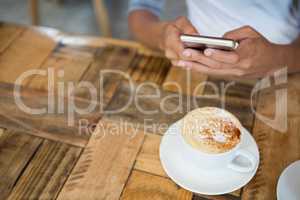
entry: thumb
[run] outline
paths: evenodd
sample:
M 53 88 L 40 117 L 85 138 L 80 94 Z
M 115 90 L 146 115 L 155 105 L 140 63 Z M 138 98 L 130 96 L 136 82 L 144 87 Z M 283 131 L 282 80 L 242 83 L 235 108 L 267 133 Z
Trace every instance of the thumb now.
M 256 30 L 249 26 L 244 26 L 237 29 L 230 31 L 226 33 L 225 33 L 223 37 L 229 39 L 236 40 L 238 41 L 250 38 L 256 38 L 260 37 L 260 35 Z
M 193 35 L 194 34 L 198 35 L 199 34 L 198 31 L 193 27 L 195 26 L 188 26 L 184 28 L 184 30 L 185 34 L 189 34 Z
M 180 17 L 178 18 L 177 18 L 176 22 L 176 26 L 185 34 L 199 34 L 197 30 L 190 21 L 191 20 L 189 20 L 185 17 Z
M 199 34 L 197 30 L 190 21 L 187 21 L 187 23 L 183 25 L 183 30 L 185 34 L 193 34 L 191 35 L 196 34 L 198 35 Z

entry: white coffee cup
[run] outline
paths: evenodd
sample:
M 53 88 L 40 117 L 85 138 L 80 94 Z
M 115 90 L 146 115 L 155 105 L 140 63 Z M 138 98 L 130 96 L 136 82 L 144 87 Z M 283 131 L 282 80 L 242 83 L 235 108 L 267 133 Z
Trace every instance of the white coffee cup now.
M 231 150 L 227 152 L 223 153 L 213 154 L 206 153 L 194 148 L 184 140 L 183 135 L 179 133 L 183 148 L 181 152 L 183 152 L 185 158 L 186 157 L 192 159 L 195 164 L 199 167 L 206 170 L 215 170 L 219 168 L 223 168 L 226 167 L 237 172 L 246 173 L 251 172 L 255 170 L 258 163 L 257 159 L 253 154 L 245 150 L 240 148 L 240 143 Z M 242 159 L 248 161 L 240 163 L 235 161 L 239 158 L 244 158 Z M 247 131 L 243 127 L 241 138 L 241 142 L 243 138 L 243 132 Z

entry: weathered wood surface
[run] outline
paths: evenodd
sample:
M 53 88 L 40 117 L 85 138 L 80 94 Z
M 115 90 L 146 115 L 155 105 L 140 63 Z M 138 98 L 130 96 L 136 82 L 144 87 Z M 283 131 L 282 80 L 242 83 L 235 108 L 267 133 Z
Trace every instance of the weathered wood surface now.
M 235 79 L 226 79 L 218 77 L 209 77 L 205 86 L 203 94 L 208 100 L 207 102 L 203 102 L 202 106 L 210 106 L 209 104 L 216 105 L 217 107 L 221 107 L 233 113 L 240 120 L 244 127 L 251 131 L 253 127 L 254 119 L 254 114 L 251 110 L 255 110 L 256 106 L 257 98 L 255 94 L 251 95 L 252 89 L 254 88 L 256 81 L 247 81 Z M 215 104 L 212 102 L 216 99 L 219 101 Z M 200 100 L 204 97 L 200 96 Z
M 162 90 L 159 86 L 150 84 L 139 84 L 137 85 L 123 82 L 118 89 L 107 108 L 108 111 L 115 110 L 121 110 L 123 111 L 116 114 L 107 114 L 108 117 L 118 120 L 124 120 L 135 124 L 141 128 L 148 128 L 145 126 L 157 124 L 159 126 L 153 128 L 162 128 L 159 130 L 147 130 L 150 132 L 154 132 L 157 134 L 162 134 L 167 126 L 182 118 L 187 112 L 198 107 L 207 106 L 213 106 L 222 107 L 224 102 L 224 107 L 238 117 L 246 128 L 251 129 L 253 124 L 253 114 L 250 105 L 250 100 L 241 96 L 240 92 L 226 94 L 224 97 L 218 93 L 217 96 L 207 96 L 211 94 L 207 88 L 210 86 L 205 86 L 204 95 L 194 97 Z M 130 97 L 133 95 L 140 96 L 136 99 Z M 241 87 L 239 83 L 236 83 L 238 89 Z M 215 87 L 218 87 L 217 83 Z M 227 101 L 223 101 L 224 98 Z
M 235 196 L 231 194 L 225 194 L 223 195 L 219 195 L 215 196 L 209 195 L 195 195 L 193 196 L 193 200 L 240 200 L 240 196 Z M 241 194 L 236 194 L 239 195 Z
M 14 187 L 7 200 L 26 199 L 56 199 L 57 196 L 74 166 L 76 162 L 81 151 L 81 148 L 75 147 L 57 142 L 48 141 L 44 141 L 20 177 L 17 183 Z
M 5 129 L 4 128 L 0 128 L 0 138 L 4 133 Z
M 280 121 L 275 121 L 268 126 L 265 122 L 257 118 L 256 117 L 253 133 L 260 149 L 261 162 L 257 173 L 254 179 L 245 187 L 242 199 L 246 200 L 247 199 L 255 200 L 264 199 L 276 199 L 276 188 L 278 179 L 282 171 L 291 163 L 300 159 L 300 136 L 299 132 L 300 128 L 300 88 L 299 84 L 300 76 L 297 74 L 288 77 L 287 81 L 282 82 L 272 86 L 271 87 L 261 91 L 257 107 L 257 113 L 269 118 L 270 119 L 274 119 L 277 117 L 283 116 Z M 281 130 L 275 129 L 278 124 L 282 124 L 281 129 L 286 119 L 287 121 L 287 130 Z M 279 107 L 280 111 L 276 113 L 276 103 L 279 103 Z M 286 97 L 287 102 L 280 103 L 280 98 L 285 99 Z M 284 116 L 285 110 L 287 113 L 287 120 Z M 287 95 L 285 98 L 285 90 Z
M 187 95 L 192 96 L 202 95 L 205 85 L 205 83 L 207 79 L 207 75 L 202 74 L 198 72 L 195 72 L 190 70 L 186 70 L 182 68 L 176 67 L 172 67 L 165 80 L 163 85 L 163 89 L 168 91 L 180 93 Z
M 118 69 L 125 72 L 129 66 L 135 51 L 127 48 L 112 47 L 95 49 L 88 48 L 70 47 L 62 45 L 58 45 L 56 49 L 51 53 L 39 70 L 43 70 L 46 74 L 45 76 L 36 75 L 31 77 L 25 85 L 39 90 L 23 89 L 21 98 L 26 105 L 32 108 L 48 108 L 49 103 L 48 100 L 49 95 L 53 95 L 56 104 L 54 113 L 47 113 L 39 115 L 33 115 L 23 112 L 16 103 L 13 94 L 14 86 L 9 84 L 1 83 L 0 104 L 1 109 L 0 114 L 0 126 L 21 130 L 34 135 L 47 138 L 53 140 L 60 141 L 77 146 L 84 147 L 91 133 L 90 125 L 93 126 L 100 119 L 102 110 L 110 99 L 114 91 L 113 87 L 117 87 L 118 80 L 124 77 L 118 77 L 111 78 L 111 74 L 104 76 L 102 86 L 100 89 L 100 74 L 103 70 L 112 69 Z M 85 88 L 75 87 L 82 81 L 88 81 L 96 90 L 98 94 L 103 94 L 103 97 L 97 96 L 95 110 L 87 115 L 80 115 L 74 112 L 74 125 L 69 126 L 68 106 L 71 100 L 78 108 L 86 108 L 90 103 L 90 95 Z M 53 93 L 48 93 L 48 81 L 49 69 L 53 71 Z M 69 82 L 74 85 L 74 96 L 69 96 L 67 92 Z M 58 112 L 58 99 L 64 105 L 62 113 Z M 57 87 L 64 88 L 58 94 Z M 58 75 L 61 70 L 63 72 L 63 76 Z M 84 126 L 80 130 L 80 125 Z
M 232 88 L 228 88 L 228 93 L 223 97 L 218 93 L 218 97 L 208 97 L 211 94 L 209 86 L 206 86 L 204 90 L 204 97 L 202 96 L 195 98 L 197 105 L 193 105 L 191 97 L 183 95 L 179 96 L 185 100 L 179 101 L 178 99 L 178 95 L 172 99 L 165 102 L 164 108 L 170 111 L 175 109 L 179 106 L 181 106 L 182 110 L 171 114 L 167 114 L 162 111 L 161 103 L 165 97 L 176 94 L 171 92 L 161 91 L 159 87 L 158 89 L 161 96 L 152 98 L 143 98 L 138 102 L 140 107 L 138 108 L 132 103 L 124 110 L 117 114 L 110 114 L 105 116 L 121 122 L 131 122 L 136 128 L 145 129 L 151 133 L 162 134 L 168 126 L 184 116 L 188 109 L 192 109 L 198 106 L 222 106 L 222 98 L 226 100 L 224 105 L 226 109 L 237 115 L 245 127 L 251 130 L 253 125 L 253 113 L 251 112 L 250 101 L 244 93 L 245 89 L 252 90 L 250 89 L 254 86 L 236 82 Z M 166 176 L 160 164 L 159 157 L 159 147 L 161 136 L 157 135 L 147 135 L 143 146 L 137 158 L 135 169 L 161 176 Z M 155 94 L 156 89 L 150 85 L 141 88 L 137 91 L 138 86 L 131 87 L 125 83 L 120 86 L 107 109 L 110 110 L 119 109 L 123 107 L 130 98 L 131 95 L 138 91 L 137 95 Z M 211 79 L 211 83 L 214 83 L 220 91 L 222 86 L 218 83 L 226 84 L 227 82 Z M 157 110 L 157 112 L 146 114 L 140 111 L 142 109 Z M 240 190 L 232 193 L 231 196 L 236 197 L 240 197 Z M 240 92 L 233 92 L 242 88 L 244 89 Z M 230 196 L 221 198 L 229 198 Z M 235 102 L 241 102 L 239 104 Z
M 144 133 L 126 125 L 127 124 L 120 124 L 114 121 L 102 120 L 98 125 L 88 144 L 59 196 L 59 200 L 102 199 L 118 199 L 130 173 L 134 163 L 137 154 L 142 144 L 144 136 Z
M 19 176 L 30 161 L 33 156 L 39 147 L 43 139 L 38 138 L 18 132 L 9 130 L 4 130 L 0 136 L 0 175 L 1 179 L 0 184 L 0 199 L 6 199 L 9 195 L 15 184 L 18 180 Z
M 171 199 L 178 200 L 191 200 L 193 196 L 192 193 L 181 188 L 174 183 L 170 179 L 141 172 L 139 171 L 133 170 L 127 184 L 127 186 L 123 192 L 121 198 L 123 200 L 136 200 L 143 199 L 148 200 L 152 199 L 161 200 Z
M 1 53 L 0 60 L 1 71 L 0 76 L 0 81 L 5 82 L 14 83 L 21 74 L 31 69 L 38 69 L 51 52 L 56 46 L 56 42 L 40 33 L 29 30 L 25 30 L 23 34 L 21 34 L 18 38 L 14 40 L 14 42 L 7 47 L 5 51 Z M 25 79 L 23 83 L 25 84 L 28 79 Z
M 267 117 L 273 117 L 275 109 L 275 88 L 264 90 L 258 97 L 254 95 L 251 101 L 251 94 L 255 81 L 237 80 L 232 78 L 212 77 L 174 67 L 160 53 L 154 52 L 136 43 L 111 39 L 80 36 L 71 36 L 49 28 L 29 28 L 1 23 L 0 28 L 0 113 L 0 199 L 119 199 L 204 199 L 231 200 L 240 199 L 249 200 L 274 199 L 277 180 L 280 173 L 288 164 L 300 158 L 299 145 L 299 123 L 300 99 L 299 78 L 296 74 L 288 80 L 288 130 L 283 134 L 267 126 L 253 115 L 252 109 Z M 169 125 L 180 119 L 190 110 L 201 106 L 212 106 L 223 107 L 237 116 L 248 130 L 252 130 L 260 148 L 262 163 L 256 176 L 243 190 L 220 196 L 204 196 L 194 195 L 178 186 L 168 178 L 159 161 L 159 145 L 163 134 Z M 74 94 L 71 98 L 77 107 L 83 108 L 91 103 L 91 96 L 87 88 L 79 87 L 81 82 L 89 82 L 97 91 L 97 105 L 95 111 L 84 115 L 74 114 L 75 124 L 69 127 L 65 109 L 64 114 L 58 113 L 39 115 L 26 114 L 15 103 L 12 91 L 15 80 L 24 72 L 31 69 L 38 69 L 43 71 L 54 70 L 54 97 L 67 105 L 69 99 L 66 86 L 70 83 L 75 86 Z M 22 82 L 21 96 L 26 105 L 36 108 L 48 106 L 48 76 L 33 75 Z M 134 98 L 125 109 L 116 113 L 106 112 L 122 108 L 131 97 L 138 97 L 138 103 Z M 80 119 L 85 119 L 88 129 L 82 134 L 78 123 Z M 102 77 L 99 75 L 108 70 L 118 70 L 119 72 Z M 109 134 L 115 126 L 119 127 L 117 134 Z M 146 113 L 140 110 L 151 111 Z M 95 132 L 96 123 L 98 127 Z
M 20 36 L 24 30 L 25 29 L 21 27 L 17 27 L 13 25 L 3 24 L 5 23 L 0 23 L 0 30 L 1 28 L 0 35 L 0 54 L 9 47 L 9 46 L 14 40 Z
M 159 157 L 159 147 L 161 140 L 162 136 L 153 134 L 149 134 L 145 136 L 145 140 L 141 150 L 138 155 L 135 163 L 134 168 L 137 170 L 142 171 L 156 175 L 160 176 L 167 177 L 167 176 L 161 165 Z
M 110 113 L 106 114 L 106 117 L 111 118 L 115 120 L 124 121 L 135 124 L 136 127 L 143 129 L 145 128 L 148 132 L 159 134 L 161 134 L 166 130 L 167 126 L 183 117 L 188 104 L 186 96 L 182 96 L 178 94 L 169 92 L 163 91 L 156 85 L 152 85 L 151 83 L 147 84 L 138 85 L 134 84 L 130 84 L 123 82 L 118 88 L 110 103 L 106 108 L 106 112 L 114 110 L 115 111 L 121 111 L 116 113 Z M 174 98 L 165 99 L 166 101 L 165 106 L 161 107 L 162 100 L 169 95 L 173 95 Z M 141 97 L 136 100 L 133 97 L 137 96 L 138 95 Z M 171 114 L 164 113 L 163 114 L 162 109 L 163 109 Z M 182 100 L 182 103 L 179 101 Z M 151 97 L 148 95 L 152 95 Z M 151 126 L 156 125 L 158 126 Z
M 0 83 L 0 126 L 5 128 L 17 130 L 33 135 L 57 141 L 60 141 L 77 146 L 84 147 L 86 144 L 90 135 L 89 129 L 85 129 L 85 121 L 80 121 L 81 119 L 96 123 L 96 120 L 101 116 L 97 111 L 100 106 L 96 107 L 94 112 L 87 115 L 81 115 L 74 113 L 74 125 L 69 125 L 68 107 L 65 106 L 63 112 L 59 113 L 56 109 L 53 113 L 46 112 L 41 114 L 35 115 L 21 109 L 16 102 L 13 94 L 14 86 L 6 83 Z M 45 108 L 47 111 L 48 105 L 48 93 L 46 92 L 38 91 L 25 88 L 21 88 L 21 95 L 22 103 L 32 109 Z M 75 105 L 85 108 L 91 103 L 79 98 L 75 98 L 70 100 L 77 104 Z M 61 101 L 64 105 L 68 105 L 67 99 L 63 99 Z M 82 129 L 79 129 L 81 125 Z
M 141 55 L 137 55 L 134 59 L 131 67 L 128 71 L 129 74 L 133 81 L 140 82 L 148 81 L 161 85 L 169 71 L 171 66 L 169 61 L 165 58 L 161 57 L 150 56 Z
M 73 47 L 69 47 L 62 45 L 57 45 L 57 46 L 45 61 L 42 65 L 39 70 L 46 75 L 33 75 L 27 85 L 28 87 L 47 91 L 49 88 L 48 82 L 49 78 L 53 78 L 53 87 L 56 92 L 59 86 L 59 84 L 63 84 L 67 87 L 68 82 L 71 82 L 77 85 L 83 75 L 89 68 L 94 56 L 94 49 L 82 49 Z M 65 86 L 65 90 L 68 88 Z
M 115 91 L 116 88 L 120 80 L 129 78 L 126 72 L 131 65 L 133 59 L 136 54 L 136 50 L 123 47 L 109 46 L 108 47 L 97 50 L 94 56 L 93 62 L 91 64 L 88 71 L 85 72 L 81 78 L 81 81 L 88 82 L 94 85 L 97 92 L 97 96 L 103 106 L 104 107 L 110 100 Z M 88 91 L 83 89 L 75 91 L 77 96 L 89 96 Z

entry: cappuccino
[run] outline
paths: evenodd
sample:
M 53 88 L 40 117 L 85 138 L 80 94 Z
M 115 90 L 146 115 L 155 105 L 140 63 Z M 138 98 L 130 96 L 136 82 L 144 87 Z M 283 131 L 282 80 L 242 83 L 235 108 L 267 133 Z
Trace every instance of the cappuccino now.
M 185 142 L 194 148 L 202 152 L 210 154 L 218 154 L 227 152 L 235 148 L 240 143 L 241 139 L 241 132 L 242 126 L 238 119 L 232 114 L 222 109 L 214 107 L 202 107 L 194 110 L 187 114 L 183 119 L 182 127 L 181 132 Z

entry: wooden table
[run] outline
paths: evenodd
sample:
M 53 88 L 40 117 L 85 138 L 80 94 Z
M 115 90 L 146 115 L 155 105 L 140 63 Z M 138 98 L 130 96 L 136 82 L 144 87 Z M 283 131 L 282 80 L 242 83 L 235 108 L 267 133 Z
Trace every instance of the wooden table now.
M 203 196 L 194 194 L 181 188 L 168 178 L 161 166 L 158 153 L 160 141 L 166 127 L 161 128 L 159 125 L 171 124 L 183 117 L 186 112 L 195 107 L 189 102 L 193 96 L 197 96 L 196 100 L 199 106 L 221 106 L 222 98 L 208 95 L 213 93 L 212 88 L 208 86 L 195 88 L 201 82 L 208 80 L 219 87 L 232 81 L 221 77 L 208 77 L 202 74 L 172 67 L 168 61 L 160 55 L 132 42 L 82 36 L 67 35 L 55 30 L 46 28 L 26 27 L 3 23 L 0 26 L 0 149 L 0 199 L 76 199 L 218 199 L 233 199 L 254 200 L 275 199 L 277 180 L 283 169 L 293 161 L 300 159 L 300 75 L 289 76 L 287 83 L 273 86 L 261 91 L 253 99 L 257 112 L 270 117 L 275 114 L 275 96 L 277 91 L 288 91 L 288 130 L 284 133 L 274 130 L 255 117 L 250 108 L 250 94 L 255 84 L 255 81 L 237 80 L 228 88 L 225 98 L 225 108 L 237 115 L 245 127 L 252 132 L 259 146 L 261 159 L 259 169 L 254 179 L 242 189 L 229 194 L 218 196 Z M 91 83 L 102 92 L 102 100 L 93 112 L 74 116 L 75 123 L 70 126 L 67 122 L 67 114 L 56 110 L 52 113 L 36 115 L 27 114 L 16 105 L 13 93 L 15 81 L 22 73 L 32 69 L 46 70 L 51 69 L 55 72 L 54 99 L 60 98 L 60 105 L 68 101 L 68 96 L 57 96 L 58 87 L 69 83 L 78 84 L 83 81 Z M 46 76 L 34 75 L 25 79 L 21 84 L 21 99 L 26 105 L 36 108 L 48 107 L 48 80 Z M 104 111 L 120 108 L 139 87 L 139 95 L 152 95 L 151 97 L 139 99 L 139 106 L 146 109 L 159 109 L 157 113 L 145 114 L 132 103 L 120 113 L 111 114 Z M 183 109 L 168 115 L 160 111 L 160 104 L 167 95 L 177 96 L 181 93 Z M 134 88 L 122 77 L 114 75 L 103 77 L 103 88 L 99 86 L 99 72 L 111 69 L 118 69 L 129 75 L 134 81 Z M 86 107 L 90 101 L 90 94 L 83 88 L 76 88 L 72 101 L 79 107 Z M 174 110 L 179 103 L 177 98 L 172 98 L 164 102 L 165 109 Z M 160 97 L 154 95 L 156 91 L 151 85 L 140 87 L 145 81 L 159 86 Z M 79 129 L 79 123 L 83 118 L 88 125 L 89 131 Z M 116 134 L 108 134 L 116 125 L 120 128 Z M 172 82 L 179 84 L 183 89 L 179 92 Z M 64 71 L 64 76 L 59 76 L 59 71 Z M 126 129 L 126 123 L 132 126 Z M 61 110 L 66 111 L 66 106 Z M 190 78 L 192 82 L 186 82 Z M 196 93 L 192 92 L 196 88 Z

